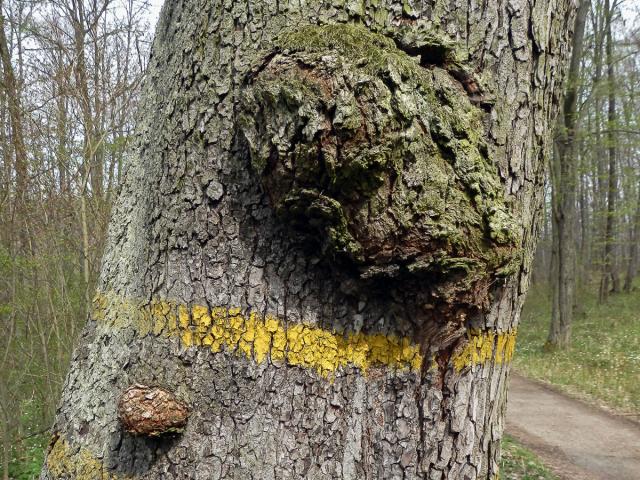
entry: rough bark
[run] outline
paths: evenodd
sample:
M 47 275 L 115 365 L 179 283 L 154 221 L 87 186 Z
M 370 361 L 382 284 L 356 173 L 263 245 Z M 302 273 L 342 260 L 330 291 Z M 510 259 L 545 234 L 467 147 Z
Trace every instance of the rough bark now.
M 347 479 L 400 478 L 459 479 L 493 478 L 497 475 L 507 376 L 539 224 L 544 164 L 568 54 L 574 7 L 569 0 L 460 2 L 367 1 L 248 2 L 188 0 L 165 4 L 157 31 L 139 126 L 140 154 L 128 166 L 111 225 L 96 302 L 68 376 L 42 478 L 276 478 Z M 117 415 L 122 393 L 136 383 L 170 392 L 190 413 L 182 434 L 150 436 L 127 434 Z

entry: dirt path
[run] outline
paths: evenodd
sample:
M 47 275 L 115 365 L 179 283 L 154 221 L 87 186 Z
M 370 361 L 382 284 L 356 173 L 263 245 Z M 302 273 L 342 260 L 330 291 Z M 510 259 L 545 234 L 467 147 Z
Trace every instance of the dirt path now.
M 562 479 L 571 480 L 640 480 L 640 425 L 622 417 L 618 417 L 598 408 L 568 397 L 540 383 L 511 374 L 507 414 L 507 432 L 542 458 L 543 462 Z

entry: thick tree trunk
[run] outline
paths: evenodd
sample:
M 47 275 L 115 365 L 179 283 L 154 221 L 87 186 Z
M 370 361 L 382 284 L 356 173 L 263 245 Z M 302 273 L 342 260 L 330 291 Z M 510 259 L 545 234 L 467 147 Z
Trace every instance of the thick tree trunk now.
M 247 2 L 187 0 L 166 4 L 158 28 L 139 128 L 141 139 L 139 157 L 129 165 L 112 221 L 95 308 L 75 355 L 64 390 L 42 478 L 159 478 L 462 479 L 493 478 L 497 475 L 507 376 L 521 307 L 528 283 L 542 199 L 543 168 L 567 59 L 574 10 L 571 0 L 458 2 L 367 1 Z

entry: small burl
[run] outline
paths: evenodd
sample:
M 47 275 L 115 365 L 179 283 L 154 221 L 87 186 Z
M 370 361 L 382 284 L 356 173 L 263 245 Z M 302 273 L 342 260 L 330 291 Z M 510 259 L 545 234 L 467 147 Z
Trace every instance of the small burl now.
M 126 389 L 122 395 L 118 404 L 118 416 L 125 431 L 134 435 L 153 437 L 182 432 L 187 422 L 189 415 L 189 407 L 170 392 L 160 387 L 152 387 L 139 384 L 135 384 Z

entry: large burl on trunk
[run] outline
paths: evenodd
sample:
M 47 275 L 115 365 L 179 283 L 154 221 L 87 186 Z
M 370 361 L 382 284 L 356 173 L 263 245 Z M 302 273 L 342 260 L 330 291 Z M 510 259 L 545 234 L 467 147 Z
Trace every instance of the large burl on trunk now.
M 537 230 L 545 157 L 560 93 L 574 8 L 572 0 L 489 0 L 484 2 L 389 0 L 280 1 L 182 0 L 166 4 L 158 26 L 139 123 L 139 153 L 130 162 L 114 213 L 95 307 L 71 364 L 42 478 L 251 479 L 487 479 L 497 477 L 507 378 Z

